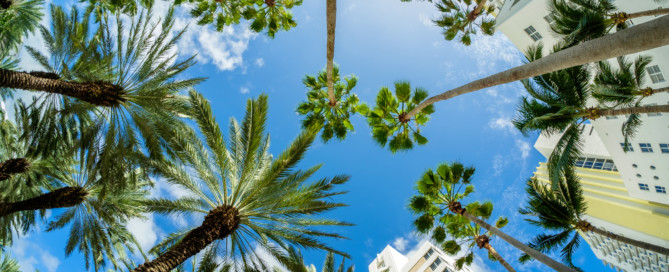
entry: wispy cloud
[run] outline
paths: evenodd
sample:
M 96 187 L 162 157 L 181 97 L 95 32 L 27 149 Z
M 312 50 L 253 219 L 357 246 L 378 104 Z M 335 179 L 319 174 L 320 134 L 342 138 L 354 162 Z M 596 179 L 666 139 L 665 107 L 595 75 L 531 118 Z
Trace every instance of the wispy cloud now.
M 257 58 L 255 61 L 256 66 L 261 67 L 263 67 L 265 63 L 263 58 Z
M 243 85 L 240 89 L 240 93 L 245 94 L 251 93 L 250 92 L 250 91 L 248 87 L 244 86 Z
M 57 258 L 37 242 L 34 242 L 29 235 L 17 235 L 15 241 L 9 250 L 17 260 L 23 272 L 24 271 L 35 271 L 40 268 L 44 268 L 50 272 L 56 272 L 61 262 Z
M 393 241 L 392 245 L 395 249 L 401 252 L 403 252 L 406 250 L 409 243 L 409 241 L 403 237 L 398 237 Z
M 148 250 L 154 246 L 157 240 L 160 229 L 155 222 L 152 214 L 147 214 L 146 218 L 142 219 L 138 218 L 134 218 L 128 221 L 127 227 L 130 232 L 137 240 L 143 250 Z
M 495 35 L 490 36 L 479 34 L 472 38 L 472 42 L 470 46 L 466 46 L 458 43 L 455 47 L 463 54 L 469 55 L 474 58 L 478 68 L 478 72 L 470 75 L 471 76 L 478 77 L 491 74 L 495 72 L 500 72 L 502 69 L 521 64 L 521 55 L 517 48 L 506 37 L 500 33 L 496 33 Z

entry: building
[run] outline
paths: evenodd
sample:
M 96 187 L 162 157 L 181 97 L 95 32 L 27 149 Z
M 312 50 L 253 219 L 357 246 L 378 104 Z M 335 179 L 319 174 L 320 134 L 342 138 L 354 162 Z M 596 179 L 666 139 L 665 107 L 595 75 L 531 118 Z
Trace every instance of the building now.
M 387 245 L 382 252 L 378 253 L 376 258 L 368 265 L 369 272 L 452 272 L 456 271 L 454 265 L 456 260 L 449 256 L 428 241 L 425 241 L 418 245 L 416 249 L 410 252 L 409 256 L 405 256 L 397 251 L 392 246 Z M 458 271 L 468 272 L 473 272 L 468 266 Z
M 669 186 L 669 114 L 655 113 L 641 116 L 642 124 L 629 146 L 625 146 L 621 128 L 627 117 L 623 116 L 596 119 L 586 125 L 582 133 L 584 148 L 583 157 L 576 164 L 576 171 L 581 181 L 588 205 L 588 218 L 594 225 L 624 236 L 669 248 L 669 196 L 666 191 Z M 507 0 L 500 9 L 496 21 L 496 29 L 504 34 L 523 53 L 528 47 L 543 43 L 545 56 L 560 38 L 549 29 L 551 23 L 550 0 Z M 623 271 L 669 271 L 667 256 L 661 256 L 591 234 L 583 234 L 584 239 L 588 242 L 598 258 L 611 267 Z M 669 86 L 669 46 L 665 46 L 640 53 L 654 58 L 646 68 L 646 87 L 661 88 Z M 629 13 L 669 7 L 669 2 L 630 0 L 617 0 L 613 3 L 622 11 Z M 541 135 L 534 147 L 548 159 L 560 135 L 549 137 Z M 669 93 L 659 93 L 646 98 L 642 101 L 642 105 L 669 104 Z M 535 177 L 547 183 L 546 166 L 542 162 L 535 173 Z M 628 25 L 633 26 L 655 18 L 646 17 L 628 21 Z M 609 60 L 612 66 L 617 68 L 616 60 Z M 632 60 L 638 56 L 632 55 L 627 58 Z

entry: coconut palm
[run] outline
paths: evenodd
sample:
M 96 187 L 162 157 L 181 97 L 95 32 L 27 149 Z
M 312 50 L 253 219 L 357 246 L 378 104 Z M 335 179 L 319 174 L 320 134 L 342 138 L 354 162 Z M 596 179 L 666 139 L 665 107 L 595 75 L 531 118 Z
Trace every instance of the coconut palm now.
M 422 88 L 416 88 L 412 94 L 411 86 L 409 82 L 400 81 L 395 83 L 395 95 L 392 94 L 386 86 L 382 88 L 376 98 L 376 105 L 374 109 L 368 112 L 367 117 L 368 122 L 372 129 L 372 135 L 376 142 L 382 146 L 388 145 L 390 151 L 394 153 L 398 151 L 412 149 L 414 141 L 419 145 L 423 145 L 427 143 L 427 139 L 420 134 L 420 126 L 424 126 L 430 119 L 430 114 L 434 113 L 434 106 L 429 106 L 424 108 L 416 115 L 412 118 L 407 116 L 407 112 L 412 110 L 428 96 L 427 91 Z M 411 126 L 412 122 L 415 128 Z M 388 141 L 391 136 L 392 140 Z
M 575 66 L 635 53 L 669 44 L 669 35 L 656 35 L 669 28 L 669 16 L 663 16 L 651 21 L 593 40 L 560 51 L 533 62 L 522 65 L 466 84 L 426 99 L 402 117 L 411 118 L 425 108 L 439 101 L 447 100 L 457 96 L 478 91 L 483 89 L 532 77 Z
M 34 33 L 40 22 L 43 15 L 42 8 L 44 4 L 44 0 L 0 0 L 0 56 L 7 56 L 10 52 L 18 50 L 22 43 L 24 37 L 31 33 Z
M 654 89 L 650 87 L 644 87 L 647 73 L 646 66 L 653 60 L 648 56 L 638 56 L 632 64 L 623 56 L 617 58 L 618 69 L 612 68 L 608 61 L 603 61 L 598 63 L 597 75 L 595 76 L 592 96 L 598 100 L 601 104 L 609 105 L 613 107 L 636 107 L 640 106 L 643 99 L 657 93 L 669 92 L 669 87 L 660 88 Z M 622 132 L 625 139 L 625 145 L 629 145 L 629 139 L 634 136 L 637 127 L 641 125 L 639 114 L 634 113 L 629 116 L 627 120 L 623 125 Z
M 526 189 L 529 197 L 527 205 L 518 211 L 522 214 L 532 216 L 526 221 L 555 233 L 543 233 L 536 236 L 528 245 L 533 248 L 545 253 L 559 251 L 564 263 L 570 266 L 575 267 L 572 261 L 573 254 L 581 242 L 578 230 L 584 233 L 591 232 L 634 246 L 663 254 L 669 254 L 669 249 L 621 236 L 594 226 L 583 218 L 587 210 L 587 206 L 578 178 L 572 170 L 566 170 L 558 183 L 557 191 L 552 189 L 536 179 L 528 179 Z M 527 255 L 523 255 L 520 260 L 524 263 L 532 258 Z
M 4 255 L 0 261 L 0 271 L 7 272 L 21 272 L 20 266 L 16 260 L 12 258 L 8 255 Z
M 353 76 L 347 77 L 342 81 L 339 74 L 339 67 L 334 65 L 333 72 L 334 83 L 335 104 L 331 104 L 326 90 L 327 82 L 327 76 L 326 71 L 321 71 L 316 77 L 308 75 L 303 78 L 303 83 L 309 90 L 307 93 L 307 101 L 300 102 L 297 108 L 297 112 L 305 117 L 302 123 L 304 128 L 315 126 L 324 128 L 321 134 L 322 142 L 327 142 L 334 137 L 340 140 L 344 139 L 349 131 L 355 130 L 349 119 L 352 115 L 359 111 L 363 113 L 367 112 L 367 106 L 364 104 L 359 104 L 359 97 L 350 91 L 356 86 L 357 81 L 357 77 Z
M 204 139 L 200 139 L 194 131 L 182 129 L 176 131 L 170 141 L 178 162 L 166 161 L 150 163 L 157 173 L 164 176 L 166 181 L 182 188 L 188 192 L 188 196 L 175 199 L 155 199 L 146 202 L 150 211 L 162 214 L 188 215 L 200 213 L 205 215 L 202 224 L 194 228 L 183 229 L 170 235 L 151 251 L 159 255 L 156 259 L 139 266 L 132 271 L 168 271 L 200 252 L 220 249 L 226 255 L 224 262 L 231 264 L 233 268 L 248 267 L 265 271 L 271 270 L 256 255 L 256 250 L 263 250 L 274 256 L 282 255 L 278 245 L 295 245 L 307 248 L 323 249 L 346 255 L 319 241 L 321 237 L 342 238 L 338 234 L 316 229 L 320 226 L 342 226 L 350 224 L 335 220 L 318 218 L 314 215 L 345 205 L 331 201 L 331 197 L 344 193 L 333 191 L 334 186 L 347 182 L 347 175 L 321 179 L 310 183 L 305 182 L 321 167 L 317 166 L 304 170 L 292 170 L 301 159 L 317 134 L 317 129 L 307 130 L 300 134 L 286 150 L 275 159 L 269 154 L 269 138 L 264 132 L 267 110 L 267 97 L 263 95 L 247 102 L 246 114 L 241 125 L 233 119 L 230 126 L 230 139 L 226 142 L 220 129 L 212 114 L 209 102 L 192 90 L 190 96 L 192 114 Z
M 591 74 L 586 66 L 578 66 L 535 77 L 533 81 L 522 80 L 523 85 L 532 98 L 523 97 L 516 116 L 513 121 L 514 126 L 525 134 L 535 131 L 540 131 L 547 135 L 551 135 L 563 132 L 552 153 L 548 159 L 548 167 L 551 180 L 556 181 L 562 170 L 573 166 L 580 154 L 581 146 L 580 137 L 584 122 L 588 120 L 594 120 L 603 116 L 609 116 L 655 112 L 669 112 L 669 105 L 629 107 L 625 108 L 593 107 L 588 107 L 587 102 L 590 97 L 590 82 Z M 534 61 L 542 57 L 542 50 L 541 46 L 528 49 L 527 55 L 528 61 Z
M 442 28 L 445 39 L 450 41 L 457 37 L 462 44 L 467 45 L 471 45 L 471 35 L 475 35 L 479 29 L 483 34 L 492 36 L 494 33 L 495 19 L 493 15 L 494 5 L 486 5 L 487 0 L 480 0 L 476 1 L 468 0 L 435 0 L 435 4 L 438 10 L 442 13 L 441 17 L 433 21 L 438 26 Z
M 418 195 L 412 197 L 409 205 L 412 210 L 421 215 L 413 222 L 419 232 L 427 233 L 434 228 L 433 238 L 437 241 L 443 241 L 442 247 L 451 252 L 460 252 L 460 247 L 457 240 L 474 235 L 478 235 L 474 242 L 484 247 L 489 246 L 488 240 L 490 236 L 488 234 L 480 235 L 480 231 L 470 231 L 466 229 L 470 222 L 499 237 L 511 245 L 521 250 L 557 271 L 574 271 L 568 267 L 531 248 L 512 237 L 502 232 L 496 227 L 489 224 L 485 221 L 492 211 L 492 203 L 488 202 L 481 204 L 474 202 L 465 206 L 460 202 L 475 190 L 471 182 L 471 178 L 475 171 L 473 167 L 465 167 L 459 163 L 445 163 L 439 165 L 435 171 L 428 169 L 417 183 Z M 469 253 L 462 259 L 458 261 L 462 264 L 470 264 L 473 260 L 473 253 Z M 495 225 L 502 227 L 507 223 L 505 218 L 500 218 Z M 444 242 L 446 237 L 447 231 L 454 240 Z M 481 219 L 477 214 L 483 215 Z M 440 224 L 435 226 L 435 221 Z
M 603 36 L 609 33 L 614 26 L 620 29 L 626 28 L 625 22 L 631 19 L 649 16 L 655 16 L 669 14 L 669 8 L 651 10 L 633 13 L 620 12 L 616 12 L 617 9 L 611 0 L 552 0 L 550 10 L 551 8 L 553 22 L 550 27 L 556 33 L 563 37 L 566 46 L 572 46 L 578 43 L 586 41 Z

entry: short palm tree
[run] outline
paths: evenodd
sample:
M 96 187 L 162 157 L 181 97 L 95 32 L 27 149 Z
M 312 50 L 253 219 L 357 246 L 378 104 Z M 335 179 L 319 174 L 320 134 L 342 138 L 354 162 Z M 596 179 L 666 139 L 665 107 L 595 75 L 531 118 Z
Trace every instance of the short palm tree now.
M 5 56 L 18 50 L 21 46 L 24 37 L 31 33 L 35 32 L 43 16 L 42 9 L 44 2 L 43 0 L 0 0 L 0 56 Z
M 321 179 L 310 183 L 305 182 L 321 167 L 317 166 L 304 170 L 293 170 L 317 135 L 317 129 L 307 130 L 300 134 L 286 150 L 274 160 L 269 152 L 269 136 L 264 132 L 267 110 L 267 97 L 263 95 L 247 102 L 246 114 L 241 125 L 233 119 L 230 126 L 230 139 L 226 142 L 207 101 L 198 93 L 191 91 L 190 98 L 193 116 L 204 139 L 200 139 L 195 131 L 180 128 L 169 141 L 179 162 L 164 161 L 152 163 L 152 167 L 169 182 L 185 189 L 190 195 L 176 199 L 155 199 L 147 202 L 150 211 L 158 213 L 181 215 L 204 214 L 204 220 L 200 226 L 179 231 L 170 235 L 152 250 L 160 255 L 154 260 L 138 266 L 134 271 L 169 271 L 201 251 L 220 250 L 226 255 L 223 261 L 238 268 L 242 266 L 268 271 L 253 249 L 263 250 L 275 256 L 281 256 L 281 251 L 277 245 L 294 245 L 306 248 L 324 249 L 345 255 L 320 241 L 320 237 L 341 238 L 338 234 L 316 229 L 320 226 L 342 226 L 350 224 L 336 220 L 318 218 L 313 216 L 345 205 L 332 201 L 332 197 L 344 193 L 332 191 L 334 187 L 347 181 L 347 175 Z
M 572 261 L 573 254 L 580 244 L 580 237 L 578 230 L 585 233 L 592 232 L 634 246 L 663 254 L 669 254 L 669 249 L 621 236 L 594 226 L 583 218 L 587 210 L 587 206 L 579 180 L 572 170 L 564 171 L 556 191 L 534 178 L 528 179 L 526 188 L 529 198 L 526 206 L 518 210 L 522 214 L 532 216 L 526 220 L 532 224 L 557 233 L 543 233 L 538 235 L 529 243 L 530 247 L 545 253 L 559 250 L 564 263 L 570 266 L 575 267 Z M 531 257 L 525 254 L 520 258 L 521 262 L 529 261 Z
M 288 271 L 293 272 L 317 272 L 316 268 L 313 264 L 307 265 L 304 261 L 300 250 L 292 246 L 287 249 L 287 255 L 279 259 L 279 260 Z M 324 272 L 345 272 L 354 272 L 354 267 L 355 266 L 351 265 L 347 268 L 345 265 L 345 258 L 343 258 L 339 266 L 336 266 L 334 253 L 328 252 L 321 271 Z M 284 271 L 279 268 L 275 268 L 274 271 L 279 272 Z
M 644 87 L 647 73 L 646 67 L 653 60 L 648 56 L 638 56 L 633 63 L 629 62 L 626 57 L 622 56 L 617 58 L 618 69 L 612 68 L 608 61 L 599 62 L 597 67 L 598 71 L 594 81 L 592 96 L 597 99 L 600 103 L 614 107 L 639 107 L 643 99 L 655 94 L 665 92 L 669 92 L 669 87 L 659 88 Z M 629 145 L 629 140 L 634 136 L 637 127 L 641 125 L 640 114 L 634 113 L 629 115 L 627 121 L 623 124 L 622 131 L 625 141 L 625 145 Z
M 418 195 L 412 197 L 409 206 L 416 213 L 421 215 L 413 222 L 419 232 L 427 233 L 434 229 L 433 238 L 437 241 L 441 241 L 443 248 L 452 253 L 460 251 L 459 241 L 466 237 L 475 236 L 474 243 L 484 248 L 488 248 L 491 255 L 495 252 L 488 243 L 490 236 L 494 234 L 513 246 L 532 256 L 543 263 L 558 271 L 574 271 L 568 267 L 531 248 L 512 237 L 502 232 L 496 227 L 489 224 L 485 221 L 492 211 L 492 203 L 488 202 L 481 204 L 474 202 L 466 206 L 461 204 L 462 200 L 474 191 L 474 187 L 471 183 L 471 178 L 475 170 L 472 166 L 465 168 L 461 163 L 445 163 L 439 165 L 435 171 L 428 169 L 417 183 Z M 460 264 L 470 264 L 473 260 L 473 253 L 469 253 L 459 260 Z M 491 233 L 481 235 L 479 230 L 475 228 L 468 230 L 471 221 L 477 226 L 482 228 Z M 499 218 L 496 225 L 502 227 L 507 223 L 505 218 Z M 445 241 L 447 231 L 454 240 Z M 478 215 L 484 216 L 481 219 Z M 498 260 L 502 261 L 501 256 Z
M 355 76 L 347 77 L 342 81 L 339 75 L 339 70 L 338 66 L 334 66 L 333 73 L 335 84 L 334 83 L 335 104 L 332 104 L 329 99 L 326 88 L 327 84 L 327 75 L 325 71 L 321 71 L 316 77 L 308 75 L 304 77 L 303 82 L 305 86 L 310 90 L 307 93 L 307 100 L 300 103 L 297 108 L 298 113 L 305 116 L 302 124 L 305 129 L 314 126 L 323 128 L 321 135 L 323 142 L 327 142 L 334 137 L 340 140 L 344 139 L 349 131 L 353 131 L 354 128 L 350 120 L 351 116 L 359 111 L 366 112 L 368 106 L 359 103 L 359 97 L 350 91 L 356 86 L 357 80 Z
M 586 66 L 577 66 L 536 77 L 532 81 L 522 80 L 523 85 L 532 98 L 524 97 L 519 105 L 517 114 L 513 121 L 514 126 L 525 134 L 534 131 L 540 131 L 548 135 L 563 133 L 556 145 L 555 149 L 548 159 L 548 167 L 551 180 L 556 181 L 563 169 L 573 167 L 580 154 L 581 146 L 580 137 L 583 124 L 586 120 L 594 120 L 603 116 L 613 116 L 617 115 L 654 112 L 669 112 L 669 105 L 629 107 L 625 108 L 593 107 L 588 107 L 587 102 L 590 97 L 590 80 L 591 74 Z M 528 49 L 527 56 L 529 62 L 541 58 L 542 47 L 538 46 Z
M 423 145 L 427 143 L 427 139 L 421 135 L 420 126 L 424 126 L 430 119 L 430 114 L 434 113 L 434 107 L 430 106 L 426 107 L 413 117 L 407 117 L 407 113 L 413 109 L 428 96 L 427 91 L 422 88 L 415 88 L 412 95 L 411 86 L 409 82 L 395 82 L 395 95 L 393 95 L 387 87 L 383 87 L 379 92 L 376 99 L 376 107 L 368 112 L 367 117 L 368 122 L 372 130 L 372 135 L 376 142 L 382 146 L 388 145 L 390 151 L 394 153 L 399 151 L 412 149 L 414 142 L 419 145 Z M 414 124 L 415 128 L 410 125 Z
M 484 35 L 493 35 L 495 28 L 495 18 L 492 14 L 494 7 L 493 5 L 486 5 L 487 0 L 480 0 L 476 1 L 470 0 L 435 0 L 435 4 L 437 8 L 442 14 L 440 18 L 433 20 L 435 24 L 443 29 L 443 33 L 446 40 L 452 40 L 457 37 L 462 44 L 467 45 L 471 45 L 471 35 L 475 35 L 479 29 Z
M 551 23 L 551 29 L 556 33 L 562 36 L 565 42 L 565 46 L 572 46 L 576 44 L 606 35 L 615 27 L 622 29 L 626 28 L 625 22 L 628 20 L 641 17 L 662 15 L 669 14 L 669 8 L 657 9 L 633 13 L 616 12 L 617 9 L 611 0 L 552 0 L 551 5 L 553 23 Z

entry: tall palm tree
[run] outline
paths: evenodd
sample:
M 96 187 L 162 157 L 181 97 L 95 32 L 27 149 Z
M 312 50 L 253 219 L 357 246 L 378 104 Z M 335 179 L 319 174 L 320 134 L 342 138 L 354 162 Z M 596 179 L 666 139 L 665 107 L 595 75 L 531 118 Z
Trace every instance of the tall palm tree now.
M 522 80 L 523 85 L 532 98 L 523 97 L 516 116 L 513 121 L 514 126 L 525 134 L 534 131 L 540 131 L 547 135 L 551 135 L 563 132 L 554 150 L 548 159 L 548 165 L 549 173 L 553 181 L 559 180 L 558 176 L 564 168 L 571 168 L 580 155 L 581 146 L 580 137 L 584 122 L 588 120 L 594 120 L 603 116 L 609 116 L 655 112 L 669 112 L 669 105 L 629 107 L 625 108 L 593 107 L 588 107 L 587 103 L 590 96 L 590 82 L 591 74 L 586 66 L 576 66 L 536 77 L 532 81 Z M 528 61 L 534 61 L 542 57 L 542 50 L 541 46 L 529 48 L 527 54 Z
M 44 4 L 44 0 L 0 0 L 0 59 L 19 49 L 22 43 L 24 37 L 31 33 L 35 32 L 42 18 L 43 14 L 41 10 Z
M 338 234 L 320 230 L 314 227 L 351 225 L 337 220 L 317 218 L 313 216 L 345 205 L 332 201 L 331 197 L 344 193 L 333 191 L 334 186 L 347 182 L 348 176 L 324 178 L 312 183 L 305 182 L 321 167 L 317 166 L 304 170 L 293 170 L 317 135 L 317 129 L 307 130 L 300 134 L 286 150 L 275 159 L 269 154 L 269 136 L 264 133 L 267 110 L 267 97 L 263 95 L 247 102 L 246 114 L 241 125 L 233 119 L 230 126 L 230 139 L 226 142 L 207 101 L 198 93 L 191 91 L 190 96 L 192 114 L 204 139 L 200 139 L 194 131 L 180 129 L 169 139 L 178 162 L 153 162 L 152 167 L 169 182 L 186 190 L 190 195 L 176 199 L 155 199 L 147 202 L 150 211 L 163 214 L 186 215 L 200 213 L 205 215 L 201 226 L 185 229 L 170 235 L 152 250 L 160 255 L 154 260 L 143 264 L 132 271 L 169 271 L 201 251 L 222 248 L 226 256 L 224 260 L 236 267 L 246 266 L 265 271 L 269 270 L 258 257 L 255 248 L 279 257 L 281 252 L 276 245 L 298 245 L 302 247 L 323 249 L 346 255 L 320 242 L 320 237 L 341 238 Z
M 669 92 L 669 87 L 659 88 L 644 87 L 647 73 L 646 66 L 653 60 L 648 56 L 638 56 L 632 64 L 623 56 L 617 58 L 618 69 L 612 68 L 608 61 L 599 62 L 597 66 L 597 73 L 594 80 L 592 95 L 595 98 L 602 104 L 609 105 L 613 107 L 637 107 L 641 105 L 641 101 L 645 98 L 658 93 Z M 639 114 L 633 113 L 628 117 L 627 121 L 623 124 L 622 131 L 625 141 L 625 145 L 629 145 L 629 139 L 634 136 L 637 127 L 641 125 Z
M 354 114 L 358 112 L 366 112 L 367 108 L 366 104 L 360 104 L 358 96 L 350 91 L 357 85 L 357 77 L 353 76 L 347 77 L 342 81 L 339 74 L 339 70 L 338 66 L 334 66 L 333 71 L 335 101 L 338 101 L 334 105 L 330 103 L 326 89 L 327 84 L 327 76 L 326 71 L 321 71 L 316 77 L 308 75 L 304 77 L 303 83 L 309 90 L 307 93 L 307 101 L 300 102 L 297 108 L 298 113 L 305 116 L 302 122 L 303 128 L 308 128 L 312 126 L 323 127 L 321 135 L 323 142 L 327 142 L 334 137 L 342 141 L 346 136 L 348 131 L 353 131 L 354 127 L 349 119 Z
M 580 244 L 580 237 L 578 230 L 585 233 L 592 232 L 634 246 L 663 254 L 669 254 L 669 249 L 625 237 L 594 226 L 583 218 L 587 210 L 587 205 L 578 178 L 572 170 L 563 171 L 563 177 L 558 183 L 557 191 L 552 189 L 536 179 L 528 179 L 526 188 L 529 198 L 526 206 L 518 210 L 522 214 L 531 216 L 527 221 L 535 225 L 556 233 L 543 233 L 536 236 L 528 245 L 537 250 L 546 253 L 559 250 L 564 263 L 570 266 L 575 267 L 572 261 L 573 254 Z M 526 254 L 521 257 L 521 263 L 532 259 Z
M 501 231 L 496 227 L 489 224 L 485 221 L 492 211 L 492 203 L 479 204 L 475 202 L 467 206 L 460 204 L 462 200 L 474 191 L 474 187 L 471 183 L 471 178 L 475 170 L 472 166 L 465 168 L 461 163 L 439 164 L 435 172 L 429 168 L 417 183 L 418 195 L 412 197 L 410 201 L 410 208 L 421 215 L 414 223 L 418 230 L 425 233 L 434 228 L 433 239 L 444 242 L 447 230 L 455 240 L 473 234 L 479 234 L 476 231 L 472 233 L 461 229 L 471 222 L 506 241 L 506 242 L 552 268 L 558 271 L 574 271 L 572 269 L 531 248 Z M 452 252 L 460 252 L 458 243 L 446 241 L 442 247 Z M 473 260 L 473 252 L 458 262 L 470 264 Z M 484 237 L 479 235 L 479 241 L 484 248 L 486 246 L 488 235 Z M 495 225 L 502 227 L 506 224 L 506 218 L 500 218 Z M 441 226 L 434 226 L 436 222 L 444 222 L 444 226 L 437 230 Z M 480 218 L 477 213 L 485 217 Z
M 617 9 L 611 0 L 552 0 L 550 9 L 553 22 L 550 26 L 553 31 L 563 37 L 566 46 L 570 46 L 596 38 L 603 36 L 610 32 L 614 26 L 620 29 L 626 28 L 626 21 L 636 18 L 669 14 L 669 8 L 657 9 L 633 13 L 620 12 L 616 12 Z
M 575 66 L 639 52 L 669 44 L 669 35 L 656 35 L 669 28 L 669 16 L 663 16 L 651 21 L 608 35 L 557 52 L 533 62 L 522 65 L 466 84 L 426 99 L 406 114 L 403 118 L 410 118 L 417 114 L 426 107 L 436 102 L 450 99 L 457 96 L 478 91 L 483 89 L 532 77 Z
M 462 44 L 467 45 L 471 45 L 471 35 L 475 35 L 479 29 L 484 34 L 490 36 L 494 34 L 495 19 L 492 13 L 494 10 L 494 5 L 486 5 L 487 0 L 480 0 L 476 1 L 468 0 L 440 0 L 435 2 L 436 7 L 442 14 L 440 18 L 433 20 L 435 24 L 443 29 L 443 33 L 446 40 L 452 40 L 457 37 Z
M 412 95 L 411 86 L 409 82 L 399 81 L 395 83 L 395 95 L 392 94 L 386 86 L 382 88 L 376 98 L 376 105 L 373 110 L 361 112 L 367 115 L 367 120 L 372 130 L 372 135 L 375 141 L 382 146 L 388 145 L 390 151 L 394 153 L 398 151 L 407 150 L 413 148 L 414 141 L 419 145 L 423 145 L 427 143 L 427 139 L 420 134 L 420 126 L 424 126 L 430 119 L 430 115 L 434 112 L 434 106 L 429 106 L 424 108 L 416 115 L 412 118 L 407 116 L 407 112 L 412 110 L 428 96 L 427 91 L 422 88 L 415 88 Z M 412 122 L 415 128 L 411 126 Z M 392 137 L 390 141 L 387 140 Z
M 334 71 L 334 66 L 333 62 L 335 45 L 336 14 L 337 9 L 336 4 L 337 0 L 327 0 L 326 3 L 327 36 L 326 49 L 326 56 L 327 60 L 326 64 L 327 84 L 327 91 L 329 103 L 330 106 L 334 106 L 338 101 L 335 96 L 334 85 L 335 78 Z

